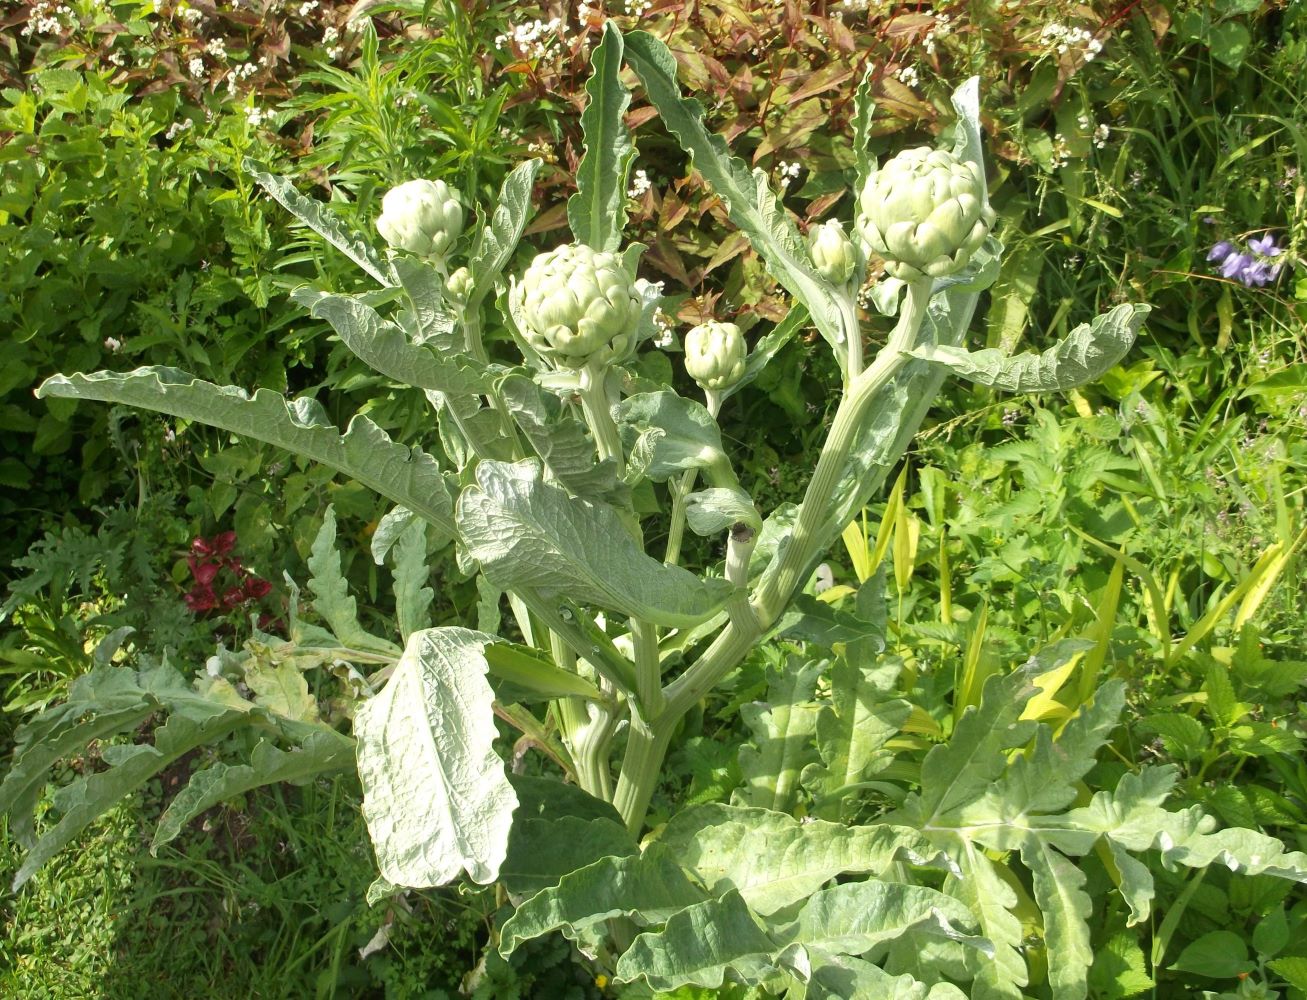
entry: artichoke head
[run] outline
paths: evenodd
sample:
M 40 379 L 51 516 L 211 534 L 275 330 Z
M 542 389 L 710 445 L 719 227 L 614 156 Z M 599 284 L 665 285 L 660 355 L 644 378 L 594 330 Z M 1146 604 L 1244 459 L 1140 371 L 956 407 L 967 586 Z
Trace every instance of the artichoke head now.
M 838 220 L 830 220 L 811 230 L 809 236 L 809 248 L 818 273 L 828 281 L 838 286 L 844 286 L 853 275 L 857 262 L 856 251 Z
M 977 165 L 961 160 L 949 151 L 920 146 L 900 152 L 869 177 L 859 196 L 857 227 L 867 247 L 885 260 L 888 273 L 905 281 L 951 274 L 963 269 L 985 240 L 996 217 L 987 200 L 984 177 Z
M 445 285 L 446 291 L 453 301 L 459 303 L 465 303 L 472 291 L 474 284 L 471 274 L 466 267 L 460 267 L 450 274 Z
M 382 199 L 382 212 L 376 223 L 378 231 L 391 247 L 429 258 L 444 258 L 463 231 L 464 211 L 456 196 L 444 182 L 420 179 L 406 182 L 388 191 Z
M 626 356 L 634 346 L 642 307 L 633 276 L 627 271 L 619 254 L 596 251 L 583 243 L 563 246 L 536 256 L 513 291 L 523 327 L 521 333 L 533 348 L 563 367 L 581 368 L 593 362 L 601 364 Z
M 746 368 L 747 344 L 737 324 L 709 321 L 690 330 L 684 338 L 685 367 L 688 374 L 705 390 L 720 391 L 735 385 L 742 377 Z

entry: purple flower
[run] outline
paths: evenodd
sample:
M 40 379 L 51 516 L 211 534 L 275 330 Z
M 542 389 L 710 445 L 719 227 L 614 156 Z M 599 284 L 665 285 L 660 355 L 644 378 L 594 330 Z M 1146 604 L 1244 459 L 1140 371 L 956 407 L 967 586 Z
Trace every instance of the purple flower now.
M 1209 251 L 1206 260 L 1220 262 L 1225 260 L 1230 254 L 1234 252 L 1234 247 L 1231 242 L 1223 240 L 1215 244 Z
M 1221 274 L 1227 278 L 1241 278 L 1245 269 L 1253 263 L 1253 258 L 1246 254 L 1240 253 L 1233 253 L 1226 257 L 1220 266 Z
M 1239 276 L 1239 280 L 1249 287 L 1262 287 L 1275 281 L 1280 272 L 1282 265 L 1278 264 L 1272 266 L 1265 261 L 1257 261 L 1246 268 Z
M 1275 245 L 1275 239 L 1269 234 L 1267 234 L 1259 239 L 1250 239 L 1248 243 L 1249 249 L 1262 256 L 1269 257 L 1276 257 L 1284 251 Z

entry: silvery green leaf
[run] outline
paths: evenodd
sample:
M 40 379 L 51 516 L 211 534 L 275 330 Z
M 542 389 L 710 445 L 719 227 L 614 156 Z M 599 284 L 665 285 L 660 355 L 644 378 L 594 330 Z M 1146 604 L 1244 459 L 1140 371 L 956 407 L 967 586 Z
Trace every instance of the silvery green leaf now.
M 1021 922 L 1012 912 L 1018 904 L 1017 895 L 996 869 L 995 865 L 978 846 L 964 840 L 960 845 L 957 860 L 961 874 L 947 878 L 943 888 L 967 906 L 977 918 L 981 932 L 995 948 L 991 961 L 981 963 L 973 983 L 974 1000 L 1020 1000 L 1029 978 L 1026 962 L 1022 954 L 1024 935 Z
M 783 319 L 757 341 L 748 356 L 744 373 L 738 382 L 721 392 L 721 398 L 725 400 L 756 379 L 777 354 L 807 325 L 809 318 L 807 310 L 802 305 L 793 305 Z
M 816 738 L 821 764 L 810 765 L 802 775 L 803 784 L 819 799 L 814 814 L 838 822 L 848 811 L 841 790 L 863 781 L 890 762 L 892 755 L 883 750 L 885 743 L 897 734 L 911 713 L 912 707 L 907 701 L 888 696 L 902 665 L 897 662 L 853 662 L 847 654 L 835 659 L 831 672 L 831 703 L 820 708 L 817 721 Z
M 377 254 L 366 238 L 350 228 L 325 205 L 300 194 L 287 179 L 273 175 L 261 164 L 247 157 L 243 164 L 245 169 L 273 198 L 310 228 L 347 256 L 383 286 L 391 287 L 399 284 L 399 279 L 390 263 Z
M 362 807 L 383 877 L 395 884 L 418 888 L 447 884 L 464 870 L 475 883 L 495 882 L 506 853 L 513 812 L 519 802 L 492 745 L 497 735 L 492 708 L 494 696 L 487 680 L 484 648 L 494 637 L 459 628 L 437 628 L 414 633 L 384 689 L 359 708 L 354 722 L 358 768 L 364 794 Z
M 427 261 L 402 254 L 394 259 L 393 266 L 411 305 L 409 339 L 441 353 L 463 350 L 462 338 L 458 334 L 458 318 L 446 302 L 446 293 L 440 273 Z
M 481 366 L 468 355 L 441 353 L 426 344 L 413 343 L 397 325 L 383 319 L 369 306 L 356 296 L 325 293 L 302 286 L 290 294 L 293 300 L 308 308 L 312 316 L 327 320 L 349 349 L 373 369 L 401 384 L 452 395 L 484 392 L 489 390 L 489 380 Z
M 408 527 L 413 520 L 415 515 L 405 507 L 397 506 L 388 511 L 378 522 L 370 541 L 370 552 L 376 565 L 383 565 L 386 557 L 400 536 Z
M 533 210 L 531 197 L 536 176 L 542 164 L 539 159 L 531 159 L 515 168 L 505 179 L 501 187 L 499 199 L 488 224 L 477 233 L 470 253 L 468 266 L 474 281 L 466 309 L 474 310 L 494 287 L 497 280 L 510 261 Z
M 509 842 L 508 855 L 500 871 L 500 879 L 507 890 L 517 896 L 530 896 L 558 885 L 567 876 L 601 860 L 630 856 L 639 850 L 620 819 L 584 819 L 573 815 L 546 819 L 515 816 Z M 576 924 L 589 927 L 588 914 L 577 918 Z M 531 925 L 528 921 L 519 925 L 519 932 Z M 547 928 L 553 930 L 564 925 L 554 924 Z M 523 937 L 537 936 L 528 932 Z
M 852 146 L 854 155 L 855 175 L 854 198 L 858 197 L 870 175 L 877 169 L 876 160 L 870 149 L 871 139 L 871 128 L 876 106 L 872 94 L 872 81 L 876 67 L 875 61 L 869 59 L 854 96 L 854 113 L 852 123 Z
M 685 499 L 685 511 L 687 524 L 692 531 L 701 536 L 711 536 L 732 528 L 735 524 L 744 524 L 755 530 L 761 529 L 762 520 L 750 497 L 740 489 L 710 488 L 689 494 Z
M 901 307 L 901 303 L 906 282 L 901 279 L 886 274 L 871 288 L 870 299 L 872 305 L 880 315 L 890 317 L 897 315 Z
M 513 418 L 553 477 L 574 495 L 590 499 L 607 499 L 617 488 L 616 464 L 611 458 L 596 464 L 594 443 L 587 433 L 583 424 L 564 410 L 557 397 L 544 391 L 531 378 L 518 374 L 510 374 L 499 382 L 499 393 Z
M 1032 834 L 1021 848 L 1021 859 L 1031 872 L 1034 895 L 1042 912 L 1048 968 L 1048 982 L 1054 996 L 1068 1000 L 1083 1000 L 1088 994 L 1088 972 L 1094 957 L 1088 920 L 1093 914 L 1091 900 L 1083 888 L 1086 878 L 1081 869 L 1039 837 Z
M 1138 330 L 1151 307 L 1137 304 L 1122 304 L 1095 318 L 1091 323 L 1078 326 L 1052 347 L 1038 354 L 1031 351 L 1007 358 L 997 348 L 973 352 L 945 345 L 922 345 L 912 351 L 913 356 L 946 366 L 969 381 L 1011 392 L 1048 392 L 1072 388 L 1096 380 L 1117 364 L 1133 344 Z
M 537 650 L 513 643 L 500 641 L 486 647 L 484 653 L 490 674 L 511 686 L 514 701 L 536 701 L 571 696 L 599 701 L 603 696 L 593 682 L 573 671 L 561 668 Z
M 592 74 L 584 87 L 588 100 L 581 117 L 585 150 L 576 175 L 578 191 L 567 200 L 568 221 L 575 239 L 597 251 L 617 251 L 627 216 L 625 209 L 628 174 L 636 151 L 622 117 L 630 101 L 630 94 L 619 80 L 623 51 L 623 38 L 615 23 L 605 22 L 600 44 L 593 49 L 591 60 Z
M 255 746 L 248 764 L 233 765 L 217 763 L 195 773 L 171 801 L 160 819 L 151 843 L 151 854 L 175 838 L 187 823 L 211 807 L 258 787 L 283 782 L 301 784 L 319 775 L 352 768 L 354 761 L 354 740 L 332 730 L 324 729 L 310 734 L 302 743 L 288 752 L 263 739 Z
M 244 681 L 251 691 L 250 699 L 257 705 L 277 716 L 300 722 L 315 723 L 320 720 L 316 699 L 309 693 L 307 681 L 296 663 L 291 660 L 274 661 L 269 658 L 256 656 L 245 668 Z
M 750 703 L 741 707 L 740 716 L 753 734 L 753 747 L 745 746 L 739 751 L 739 764 L 746 786 L 735 791 L 732 800 L 733 805 L 761 807 L 788 813 L 796 794 L 802 769 L 817 756 L 812 744 L 818 711 L 814 698 L 815 686 L 825 666 L 824 661 L 806 661 L 797 656 L 790 656 L 782 669 L 770 665 L 767 671 L 767 701 Z
M 557 930 L 573 941 L 587 931 L 614 917 L 626 917 L 641 925 L 661 923 L 676 913 L 705 899 L 705 893 L 693 884 L 669 853 L 655 844 L 644 853 L 605 858 L 564 875 L 555 886 L 543 889 L 520 906 L 502 928 L 500 939 L 500 953 L 507 956 L 523 942 Z
M 766 809 L 707 804 L 677 812 L 657 839 L 716 896 L 730 889 L 738 890 L 753 911 L 767 916 L 808 897 L 832 879 L 843 874 L 882 875 L 898 861 L 918 866 L 953 868 L 952 862 L 916 829 L 882 824 L 853 827 L 821 820 L 800 821 L 787 814 Z
M 348 591 L 348 584 L 342 572 L 340 556 L 336 548 L 336 523 L 333 506 L 328 505 L 323 522 L 313 544 L 307 563 L 311 575 L 308 584 L 314 595 L 313 608 L 326 622 L 334 637 L 342 644 L 353 648 L 398 654 L 399 650 L 392 642 L 370 635 L 359 623 L 356 602 Z
M 220 387 L 171 368 L 141 368 L 125 374 L 107 372 L 52 376 L 36 391 L 39 397 L 53 396 L 114 402 L 167 413 L 281 447 L 340 471 L 393 501 L 405 506 L 445 532 L 453 534 L 452 502 L 436 461 L 422 450 L 394 443 L 378 426 L 364 416 L 357 416 L 343 435 L 330 423 L 320 405 L 307 398 L 291 402 L 269 389 L 259 389 L 251 397 L 236 387 Z
M 670 916 L 662 930 L 638 935 L 617 963 L 616 977 L 619 981 L 630 983 L 642 979 L 655 991 L 669 991 L 690 985 L 718 989 L 726 980 L 729 970 L 734 979 L 747 985 L 756 985 L 778 971 L 777 958 L 785 943 L 774 941 L 737 892 L 731 891 L 718 898 L 706 900 L 681 909 Z
M 415 518 L 412 523 L 401 533 L 393 550 L 394 555 L 393 583 L 395 598 L 397 623 L 402 639 L 406 642 L 412 633 L 431 627 L 430 609 L 435 593 L 427 584 L 432 574 L 427 559 L 427 523 Z
M 779 931 L 780 936 L 831 954 L 859 955 L 912 933 L 919 935 L 937 935 L 961 942 L 984 953 L 993 951 L 989 942 L 969 936 L 964 929 L 976 926 L 976 917 L 961 902 L 932 888 L 904 883 L 869 880 L 839 884 L 814 893 L 800 910 L 794 924 Z
M 954 126 L 955 134 L 953 152 L 961 160 L 975 164 L 981 170 L 981 176 L 985 176 L 983 153 L 984 147 L 980 123 L 979 77 L 972 76 L 956 89 L 951 98 L 951 102 L 958 117 Z
M 477 485 L 466 489 L 459 497 L 456 518 L 465 546 L 493 584 L 505 590 L 525 588 L 594 605 L 666 627 L 688 627 L 716 613 L 733 588 L 724 580 L 704 580 L 681 568 L 664 565 L 637 548 L 616 511 L 609 506 L 569 497 L 565 491 L 543 481 L 538 462 L 504 463 L 484 460 L 477 467 Z
M 782 286 L 808 310 L 816 327 L 841 357 L 846 350 L 839 312 L 830 287 L 816 274 L 806 245 L 761 170 L 750 171 L 743 161 L 730 155 L 724 140 L 705 129 L 701 103 L 681 96 L 675 59 L 664 43 L 648 33 L 637 31 L 626 36 L 626 61 L 635 70 L 664 123 L 685 150 L 691 154 L 693 165 L 726 205 L 731 220 L 745 234 Z
M 625 438 L 638 440 L 638 436 L 655 430 L 641 447 L 648 453 L 640 458 L 644 476 L 660 482 L 678 473 L 694 469 L 704 470 L 706 477 L 714 486 L 737 487 L 738 483 L 725 455 L 718 425 L 705 407 L 670 390 L 635 394 L 625 399 L 617 409 L 617 420 Z
M 60 821 L 44 830 L 24 858 L 13 878 L 12 888 L 16 891 L 40 868 L 73 840 L 92 822 L 121 800 L 144 786 L 151 778 L 183 756 L 199 747 L 211 745 L 249 721 L 245 712 L 211 702 L 208 710 L 171 715 L 165 724 L 153 732 L 154 744 L 133 744 L 108 746 L 102 750 L 102 758 L 109 768 L 82 777 L 56 791 L 53 801 Z
M 980 705 L 967 707 L 957 725 L 949 742 L 932 748 L 922 762 L 921 791 L 908 797 L 903 809 L 886 818 L 891 822 L 903 822 L 916 827 L 932 826 L 939 817 L 982 797 L 1007 766 L 1007 749 L 1025 746 L 1035 728 L 1034 722 L 1018 722 L 1025 705 L 1036 692 L 1029 669 L 1021 668 L 1006 676 L 992 675 L 985 684 Z

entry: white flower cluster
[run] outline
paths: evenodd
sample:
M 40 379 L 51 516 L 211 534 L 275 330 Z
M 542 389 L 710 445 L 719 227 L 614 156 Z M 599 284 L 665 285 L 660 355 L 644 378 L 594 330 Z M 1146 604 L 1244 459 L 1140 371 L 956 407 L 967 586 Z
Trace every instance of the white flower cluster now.
M 923 39 L 923 45 L 927 54 L 934 56 L 938 39 L 949 35 L 952 31 L 951 17 L 946 13 L 937 13 L 932 26 Z
M 206 76 L 204 61 L 200 56 L 196 55 L 189 59 L 187 64 L 188 72 L 197 80 Z
M 787 190 L 791 183 L 798 178 L 801 167 L 797 162 L 781 161 L 778 165 L 778 172 L 780 179 L 780 184 L 782 191 Z
M 1040 35 L 1040 44 L 1045 47 L 1054 49 L 1060 54 L 1066 54 L 1074 50 L 1083 50 L 1084 62 L 1091 62 L 1102 51 L 1103 43 L 1087 30 L 1079 27 L 1072 27 L 1058 23 L 1053 23 L 1044 27 Z
M 638 199 L 651 189 L 651 183 L 645 170 L 638 168 L 633 175 L 627 193 L 627 198 Z
M 864 13 L 868 11 L 870 4 L 869 0 L 840 0 L 836 11 L 841 14 L 853 14 Z
M 1051 167 L 1055 171 L 1065 167 L 1070 157 L 1070 149 L 1066 136 L 1061 133 L 1057 133 L 1054 138 Z
M 216 59 L 223 60 L 227 58 L 227 52 L 224 39 L 220 38 L 213 38 L 203 47 L 205 51 Z
M 230 95 L 235 96 L 237 92 L 238 84 L 258 72 L 257 64 L 246 62 L 232 68 L 227 79 L 228 91 Z
M 907 86 L 912 87 L 918 87 L 920 83 L 920 79 L 918 71 L 914 66 L 903 66 L 895 73 L 895 77 L 901 82 Z
M 560 18 L 555 17 L 546 22 L 537 19 L 528 23 L 514 26 L 510 32 L 496 37 L 495 42 L 497 48 L 504 49 L 511 42 L 525 58 L 543 58 L 561 26 Z
M 173 141 L 180 135 L 190 130 L 194 125 L 194 119 L 187 118 L 180 121 L 176 121 L 171 124 L 165 134 L 166 141 Z
M 44 0 L 38 0 L 29 13 L 29 20 L 20 33 L 23 37 L 29 37 L 34 34 L 56 34 L 65 30 L 65 19 L 70 22 L 74 17 L 74 10 L 62 3 L 57 4 Z
M 305 0 L 305 2 L 301 3 L 298 9 L 298 13 L 301 18 L 307 18 L 313 11 L 319 7 L 319 0 Z
M 330 25 L 324 28 L 322 41 L 325 49 L 325 53 L 329 59 L 334 61 L 340 57 L 343 51 L 343 45 L 340 40 L 340 33 L 338 28 Z
M 652 6 L 652 0 L 626 0 L 626 9 L 628 14 L 635 17 L 639 17 L 648 12 Z
M 198 9 L 193 7 L 188 4 L 183 4 L 175 9 L 174 14 L 189 26 L 193 28 L 203 21 L 205 17 L 204 13 Z
M 266 124 L 272 117 L 272 112 L 261 108 L 255 105 L 250 105 L 244 109 L 247 122 L 252 128 L 258 128 Z
M 1105 123 L 1101 123 L 1095 126 L 1092 119 L 1086 114 L 1078 115 L 1077 124 L 1083 133 L 1089 134 L 1093 145 L 1097 149 L 1102 149 L 1106 147 L 1111 131 L 1110 126 Z
M 670 317 L 660 307 L 654 310 L 653 321 L 656 332 L 652 340 L 653 346 L 664 350 L 671 347 L 674 343 L 674 324 Z M 661 287 L 661 282 L 657 284 Z
M 589 22 L 591 18 L 597 14 L 601 13 L 597 7 L 585 2 L 579 2 L 577 5 L 577 16 L 578 22 L 584 26 Z

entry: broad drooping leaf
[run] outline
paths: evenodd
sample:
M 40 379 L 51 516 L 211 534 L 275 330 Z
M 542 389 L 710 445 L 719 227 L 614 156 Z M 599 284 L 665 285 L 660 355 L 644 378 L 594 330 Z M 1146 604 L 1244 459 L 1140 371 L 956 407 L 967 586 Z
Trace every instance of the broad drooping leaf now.
M 594 442 L 587 434 L 583 423 L 564 412 L 562 405 L 554 395 L 545 391 L 530 378 L 519 374 L 510 374 L 499 382 L 499 392 L 514 420 L 552 476 L 573 494 L 588 499 L 602 499 L 617 488 L 616 463 L 610 458 L 596 464 Z
M 706 804 L 678 812 L 657 839 L 715 895 L 735 888 L 755 912 L 766 916 L 808 897 L 838 875 L 881 875 L 899 860 L 915 866 L 952 868 L 952 863 L 922 834 L 911 828 L 882 824 L 854 827 L 818 820 L 801 822 L 788 814 L 767 809 Z
M 265 739 L 255 746 L 248 764 L 215 764 L 195 773 L 184 787 L 172 800 L 160 820 L 151 844 L 152 852 L 174 839 L 189 821 L 213 806 L 265 785 L 283 782 L 301 784 L 322 774 L 351 768 L 354 761 L 354 741 L 343 735 L 326 729 L 311 734 L 293 751 L 281 750 Z
M 725 488 L 710 488 L 688 494 L 685 499 L 685 514 L 687 524 L 693 532 L 701 536 L 713 536 L 741 524 L 754 531 L 761 530 L 762 520 L 750 497 L 741 490 Z
M 974 918 L 964 905 L 934 889 L 897 882 L 864 881 L 841 884 L 815 893 L 801 908 L 794 922 L 780 925 L 762 921 L 735 891 L 684 909 L 670 917 L 662 931 L 641 933 L 618 961 L 617 972 L 620 981 L 645 980 L 654 990 L 672 990 L 687 985 L 720 988 L 729 969 L 737 980 L 754 986 L 782 970 L 803 971 L 803 953 L 856 956 L 910 934 L 940 936 L 984 951 L 988 942 L 970 937 L 963 929 L 974 925 Z
M 382 318 L 373 308 L 357 296 L 328 293 L 302 286 L 291 293 L 292 299 L 309 310 L 312 316 L 326 320 L 349 349 L 370 367 L 400 384 L 446 394 L 462 394 L 484 392 L 489 389 L 489 380 L 481 366 L 469 356 L 438 351 L 429 345 L 412 342 L 399 326 Z
M 244 168 L 275 200 L 353 261 L 382 285 L 389 287 L 400 283 L 391 265 L 377 253 L 367 239 L 349 227 L 325 205 L 298 193 L 289 180 L 273 175 L 262 165 L 251 159 L 245 159 Z
M 477 308 L 488 293 L 493 290 L 503 271 L 510 261 L 534 209 L 532 199 L 535 178 L 542 164 L 542 160 L 530 159 L 510 172 L 502 184 L 497 204 L 488 223 L 477 232 L 469 257 L 468 265 L 474 284 L 466 305 L 469 311 Z
M 604 25 L 601 43 L 593 50 L 591 58 L 592 73 L 585 87 L 588 102 L 581 118 L 585 149 L 576 177 L 578 191 L 567 202 L 568 221 L 575 239 L 597 251 L 617 251 L 626 221 L 627 178 L 636 151 L 622 117 L 630 101 L 630 95 L 619 79 L 624 47 L 622 35 L 613 22 Z
M 363 810 L 383 877 L 393 884 L 420 888 L 445 884 L 464 870 L 477 883 L 495 882 L 505 855 L 517 798 L 493 747 L 496 732 L 483 648 L 495 638 L 460 628 L 437 628 L 414 633 L 385 688 L 359 708 L 355 721 L 358 769 L 364 792 Z
M 569 497 L 564 490 L 543 481 L 539 462 L 503 463 L 483 460 L 477 467 L 477 486 L 466 489 L 458 498 L 457 521 L 467 550 L 493 584 L 504 590 L 529 587 L 544 595 L 563 596 L 667 627 L 687 627 L 712 616 L 722 605 L 732 588 L 723 580 L 704 580 L 681 568 L 664 565 L 638 549 L 614 508 Z
M 459 317 L 448 299 L 442 276 L 427 260 L 400 254 L 391 262 L 408 299 L 408 306 L 399 312 L 397 319 L 404 332 L 412 343 L 440 352 L 460 352 L 466 349 Z
M 612 917 L 626 917 L 642 925 L 662 923 L 674 914 L 706 899 L 706 894 L 692 883 L 670 852 L 656 845 L 642 854 L 635 853 L 605 858 L 563 876 L 555 886 L 543 889 L 520 906 L 501 930 L 500 951 L 506 956 L 524 941 L 558 930 L 573 940 Z
M 913 356 L 944 365 L 969 381 L 1010 392 L 1047 392 L 1073 388 L 1098 379 L 1121 360 L 1131 347 L 1150 307 L 1138 304 L 1122 304 L 1073 330 L 1055 345 L 1038 354 L 1031 352 L 1006 357 L 998 348 L 973 352 L 949 345 L 925 345 L 912 350 Z
M 746 785 L 735 793 L 732 800 L 735 805 L 760 807 L 788 813 L 798 789 L 800 772 L 817 756 L 812 744 L 819 707 L 813 699 L 816 684 L 825 667 L 824 661 L 805 661 L 797 656 L 791 656 L 782 668 L 768 667 L 767 701 L 743 705 L 739 714 L 753 735 L 753 746 L 742 748 L 739 755 L 740 766 Z
M 453 535 L 452 501 L 436 461 L 424 451 L 395 443 L 375 423 L 363 416 L 356 417 L 344 434 L 331 424 L 321 406 L 307 397 L 290 402 L 270 389 L 259 389 L 251 396 L 236 387 L 220 387 L 171 368 L 141 368 L 125 374 L 107 372 L 52 376 L 36 391 L 40 398 L 51 396 L 119 403 L 179 416 L 281 447 L 340 471 Z
M 814 269 L 807 247 L 761 170 L 750 171 L 745 163 L 730 154 L 723 138 L 708 132 L 703 121 L 703 108 L 697 100 L 683 98 L 678 84 L 676 60 L 663 42 L 643 31 L 626 35 L 626 56 L 667 128 L 690 155 L 694 166 L 726 205 L 732 222 L 741 230 L 784 288 L 807 310 L 819 331 L 841 355 L 847 350 L 838 307 L 831 292 Z
M 614 808 L 577 787 L 554 779 L 515 774 L 509 778 L 520 803 L 514 813 L 507 854 L 500 871 L 501 881 L 510 893 L 528 896 L 557 885 L 566 876 L 605 858 L 624 857 L 638 852 L 637 845 Z M 511 951 L 501 936 L 501 948 Z
M 703 470 L 710 483 L 718 487 L 738 488 L 738 483 L 725 454 L 718 425 L 703 405 L 667 390 L 632 395 L 623 401 L 617 412 L 618 422 L 631 449 L 631 466 L 647 478 L 660 482 L 676 474 L 694 469 Z

